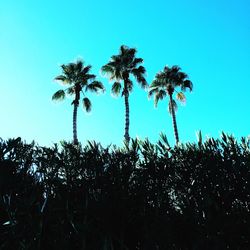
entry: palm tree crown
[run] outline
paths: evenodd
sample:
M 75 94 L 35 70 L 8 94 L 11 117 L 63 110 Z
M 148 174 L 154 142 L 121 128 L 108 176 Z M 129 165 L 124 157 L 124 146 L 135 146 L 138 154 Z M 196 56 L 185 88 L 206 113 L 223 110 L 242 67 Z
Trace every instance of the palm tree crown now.
M 86 96 L 86 92 L 89 91 L 96 93 L 102 92 L 105 90 L 103 84 L 100 82 L 95 80 L 96 76 L 89 73 L 91 67 L 90 65 L 84 66 L 84 62 L 81 60 L 79 60 L 75 63 L 70 63 L 66 65 L 64 64 L 61 66 L 62 70 L 62 74 L 54 78 L 57 80 L 67 87 L 65 90 L 59 90 L 52 96 L 52 100 L 64 100 L 67 94 L 73 96 L 72 106 L 74 104 L 73 121 L 73 133 L 74 141 L 77 145 L 78 140 L 77 139 L 76 127 L 77 109 L 79 105 L 80 98 L 81 92 L 85 98 L 82 99 L 83 107 L 86 112 L 91 112 L 91 101 Z
M 103 73 L 108 74 L 110 79 L 115 81 L 112 87 L 112 94 L 119 95 L 122 90 L 122 95 L 124 95 L 126 91 L 131 92 L 134 84 L 132 82 L 129 78 L 130 74 L 132 74 L 142 88 L 146 88 L 147 84 L 146 80 L 144 75 L 146 71 L 144 67 L 140 65 L 144 59 L 135 57 L 136 52 L 137 52 L 135 48 L 130 48 L 124 45 L 123 44 L 120 48 L 119 54 L 112 56 L 110 62 L 105 65 L 101 69 Z M 124 85 L 122 89 L 121 81 L 124 81 Z
M 171 68 L 167 66 L 165 66 L 163 70 L 156 74 L 156 76 L 151 85 L 150 84 L 149 94 L 150 98 L 153 94 L 154 96 L 154 102 L 156 107 L 158 103 L 158 101 L 163 99 L 168 95 L 170 99 L 168 107 L 168 109 L 173 119 L 173 123 L 176 141 L 177 144 L 179 141 L 179 139 L 176 121 L 175 113 L 177 109 L 177 105 L 174 99 L 173 98 L 173 93 L 177 91 L 177 93 L 176 97 L 179 101 L 183 102 L 187 101 L 183 92 L 184 92 L 188 87 L 191 92 L 193 87 L 192 81 L 188 80 L 188 76 L 185 72 L 181 72 L 181 68 L 178 66 L 172 66 Z M 178 92 L 176 88 L 180 87 L 181 91 Z
M 122 96 L 124 96 L 126 112 L 125 125 L 125 134 L 124 136 L 126 141 L 128 142 L 130 138 L 129 135 L 129 105 L 128 100 L 129 94 L 133 88 L 133 83 L 130 78 L 130 75 L 133 75 L 141 87 L 145 89 L 147 85 L 147 83 L 144 75 L 146 71 L 144 67 L 139 64 L 143 63 L 143 58 L 136 58 L 136 52 L 137 52 L 135 48 L 130 48 L 122 44 L 118 55 L 113 55 L 108 63 L 102 67 L 101 71 L 109 76 L 110 80 L 114 81 L 112 88 L 112 93 L 118 96 L 121 92 Z M 123 87 L 121 83 L 121 82 L 123 82 Z

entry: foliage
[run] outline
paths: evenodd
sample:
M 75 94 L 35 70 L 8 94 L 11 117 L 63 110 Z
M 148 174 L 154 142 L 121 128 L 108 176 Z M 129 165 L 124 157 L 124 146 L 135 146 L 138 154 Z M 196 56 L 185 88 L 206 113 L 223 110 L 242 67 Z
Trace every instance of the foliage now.
M 161 100 L 167 96 L 172 96 L 175 90 L 177 93 L 176 97 L 180 102 L 185 102 L 186 98 L 183 92 L 177 92 L 175 88 L 180 87 L 182 91 L 185 91 L 188 87 L 191 92 L 193 88 L 193 86 L 192 82 L 188 79 L 188 75 L 185 73 L 180 71 L 181 69 L 180 67 L 175 65 L 171 67 L 165 66 L 163 70 L 158 73 L 157 73 L 155 78 L 150 86 L 149 94 L 150 98 L 154 94 L 154 98 L 155 106 L 157 106 L 159 100 Z M 172 113 L 171 107 L 168 112 Z
M 101 68 L 102 72 L 107 75 L 108 75 L 110 80 L 115 81 L 112 87 L 112 93 L 115 95 L 119 95 L 122 89 L 122 95 L 125 95 L 128 91 L 128 93 L 132 91 L 133 87 L 133 82 L 129 79 L 130 75 L 134 75 L 133 76 L 142 88 L 147 88 L 147 83 L 145 77 L 146 69 L 141 65 L 144 59 L 136 57 L 137 50 L 134 48 L 130 48 L 122 44 L 118 55 L 113 55 L 108 63 Z M 121 85 L 121 81 L 124 81 L 123 89 Z
M 242 138 L 241 142 L 237 142 L 234 137 L 223 134 L 221 140 L 209 139 L 203 142 L 200 133 L 198 143 L 189 143 L 171 147 L 163 134 L 157 144 L 153 144 L 148 141 L 132 140 L 130 145 L 126 144 L 121 148 L 110 146 L 106 148 L 95 142 L 89 142 L 84 146 L 64 142 L 49 148 L 23 142 L 20 138 L 0 141 L 0 249 L 144 249 L 249 249 L 250 221 L 250 138 Z
M 171 67 L 165 66 L 163 70 L 156 74 L 155 78 L 150 86 L 149 93 L 149 97 L 154 96 L 154 103 L 156 107 L 159 100 L 163 100 L 167 95 L 169 98 L 168 110 L 172 117 L 174 132 L 176 143 L 177 145 L 179 142 L 179 137 L 178 132 L 175 112 L 177 111 L 177 104 L 173 98 L 173 93 L 177 91 L 176 99 L 177 99 L 185 104 L 186 98 L 183 92 L 188 88 L 191 92 L 193 87 L 192 81 L 188 80 L 188 76 L 186 73 L 182 72 L 180 67 L 175 65 Z M 182 92 L 179 92 L 175 89 L 180 88 Z
M 75 63 L 70 63 L 66 65 L 64 64 L 61 66 L 63 73 L 55 78 L 56 81 L 58 81 L 64 85 L 67 86 L 66 90 L 59 90 L 52 96 L 52 100 L 62 100 L 65 98 L 66 94 L 71 95 L 75 98 L 72 103 L 73 104 L 79 105 L 80 93 L 85 97 L 87 91 L 90 91 L 96 93 L 104 91 L 104 85 L 100 82 L 95 80 L 96 76 L 94 74 L 90 74 L 91 65 L 85 66 L 83 60 L 79 60 Z M 91 104 L 89 99 L 86 96 L 83 100 L 83 105 L 84 110 L 89 111 Z M 85 98 L 87 101 L 84 100 Z
M 132 93 L 133 87 L 133 83 L 130 78 L 131 74 L 136 80 L 139 85 L 144 89 L 148 86 L 145 77 L 146 69 L 142 66 L 143 60 L 142 58 L 137 58 L 136 55 L 137 52 L 135 48 L 130 48 L 122 44 L 118 55 L 113 55 L 108 63 L 101 68 L 102 72 L 107 75 L 108 75 L 110 80 L 115 81 L 112 86 L 112 93 L 116 96 L 120 95 L 124 96 L 125 106 L 125 131 L 124 138 L 128 144 L 130 140 L 129 131 L 130 118 L 129 103 L 129 95 L 131 91 Z
M 101 82 L 95 80 L 96 76 L 94 74 L 90 74 L 91 65 L 85 66 L 83 60 L 79 60 L 75 63 L 70 63 L 66 65 L 64 64 L 61 66 L 63 74 L 58 76 L 54 79 L 67 86 L 66 90 L 59 90 L 52 96 L 52 100 L 57 100 L 61 101 L 65 99 L 66 94 L 71 95 L 75 98 L 71 104 L 74 105 L 73 116 L 73 140 L 74 144 L 78 144 L 77 131 L 77 112 L 79 104 L 80 96 L 83 95 L 84 97 L 82 100 L 83 108 L 86 112 L 90 112 L 92 106 L 91 102 L 87 96 L 86 98 L 86 91 L 90 91 L 94 93 L 104 92 L 105 88 Z

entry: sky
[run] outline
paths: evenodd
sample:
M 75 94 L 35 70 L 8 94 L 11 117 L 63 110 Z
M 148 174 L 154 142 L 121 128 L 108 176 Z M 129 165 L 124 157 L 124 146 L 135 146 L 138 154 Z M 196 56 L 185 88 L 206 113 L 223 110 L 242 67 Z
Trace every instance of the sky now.
M 86 64 L 92 65 L 92 72 L 105 85 L 106 93 L 101 95 L 88 94 L 93 106 L 91 114 L 86 114 L 81 107 L 78 113 L 78 139 L 84 144 L 88 140 L 95 140 L 105 145 L 122 143 L 124 132 L 124 101 L 121 97 L 113 98 L 110 92 L 112 83 L 101 74 L 100 68 L 107 63 L 112 55 L 118 54 L 120 45 L 126 45 L 137 49 L 137 57 L 143 58 L 147 73 L 146 78 L 150 85 L 156 74 L 166 66 L 179 65 L 193 83 L 194 87 L 192 93 L 186 92 L 186 106 L 179 104 L 176 117 L 181 142 L 196 141 L 196 132 L 200 130 L 204 137 L 219 137 L 222 131 L 238 137 L 250 136 L 250 2 L 246 0 L 178 0 L 174 1 L 164 0 L 128 0 L 124 1 L 110 0 L 42 0 L 7 0 L 0 0 L 0 137 L 4 139 L 20 137 L 29 142 L 33 140 L 44 146 L 49 146 L 62 140 L 72 141 L 72 121 L 73 109 L 70 98 L 57 104 L 51 100 L 52 95 L 62 87 L 52 79 L 61 73 L 60 65 L 83 59 Z M 161 132 L 166 134 L 171 144 L 175 144 L 171 117 L 167 110 L 168 99 L 159 102 L 158 107 L 154 107 L 153 99 L 149 100 L 146 92 L 138 87 L 134 80 L 134 90 L 130 96 L 130 137 L 148 138 L 153 142 L 157 141 Z

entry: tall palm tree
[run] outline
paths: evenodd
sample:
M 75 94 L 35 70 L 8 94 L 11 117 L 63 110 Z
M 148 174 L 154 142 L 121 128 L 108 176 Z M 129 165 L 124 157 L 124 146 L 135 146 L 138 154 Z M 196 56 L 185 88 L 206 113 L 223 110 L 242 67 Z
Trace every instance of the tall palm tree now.
M 75 63 L 70 63 L 66 65 L 63 64 L 61 67 L 62 69 L 62 74 L 54 78 L 59 81 L 68 87 L 64 90 L 59 90 L 52 96 L 52 100 L 61 100 L 65 99 L 66 93 L 74 97 L 74 99 L 71 104 L 74 106 L 73 111 L 73 143 L 78 145 L 77 130 L 77 113 L 79 105 L 80 98 L 81 92 L 84 97 L 82 100 L 83 104 L 83 107 L 86 112 L 91 112 L 91 101 L 86 96 L 86 92 L 89 91 L 96 93 L 102 92 L 105 90 L 103 84 L 100 82 L 95 80 L 96 76 L 94 74 L 90 74 L 91 65 L 84 66 L 84 62 L 81 60 L 79 60 Z
M 182 72 L 180 66 L 173 66 L 171 67 L 165 66 L 163 70 L 156 74 L 155 78 L 150 86 L 149 92 L 149 96 L 154 95 L 154 102 L 156 107 L 159 100 L 161 100 L 168 95 L 169 97 L 169 103 L 168 108 L 170 113 L 172 117 L 174 132 L 176 143 L 177 145 L 179 141 L 179 138 L 176 119 L 176 115 L 175 113 L 177 109 L 177 105 L 173 97 L 174 92 L 177 92 L 176 98 L 181 102 L 185 102 L 186 100 L 185 96 L 183 92 L 188 88 L 191 92 L 193 87 L 192 81 L 188 80 L 188 76 L 186 73 Z M 180 87 L 182 92 L 178 92 L 175 88 Z
M 136 52 L 137 52 L 135 48 L 130 48 L 122 44 L 118 55 L 113 55 L 108 63 L 101 68 L 102 72 L 109 75 L 110 80 L 114 80 L 112 87 L 112 93 L 117 96 L 121 93 L 122 96 L 124 96 L 125 108 L 125 132 L 124 137 L 126 142 L 129 143 L 130 138 L 129 133 L 129 126 L 130 122 L 129 115 L 129 95 L 133 88 L 133 83 L 130 78 L 130 75 L 133 75 L 136 80 L 142 88 L 146 89 L 147 83 L 145 77 L 145 73 L 146 71 L 144 67 L 139 64 L 143 63 L 143 58 L 136 58 Z

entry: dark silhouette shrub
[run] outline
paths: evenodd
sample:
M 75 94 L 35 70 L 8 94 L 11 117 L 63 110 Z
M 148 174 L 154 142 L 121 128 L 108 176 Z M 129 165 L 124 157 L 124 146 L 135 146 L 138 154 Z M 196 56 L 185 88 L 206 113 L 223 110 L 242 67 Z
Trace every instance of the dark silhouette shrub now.
M 164 135 L 156 145 L 146 141 L 132 140 L 130 146 L 126 145 L 121 148 L 110 146 L 106 148 L 95 142 L 89 142 L 84 146 L 64 142 L 49 148 L 23 142 L 20 138 L 0 141 L 0 249 L 144 249 L 249 249 L 250 231 L 250 140 L 244 137 L 239 143 L 233 137 L 223 134 L 221 140 L 209 139 L 203 142 L 184 144 L 171 148 Z

